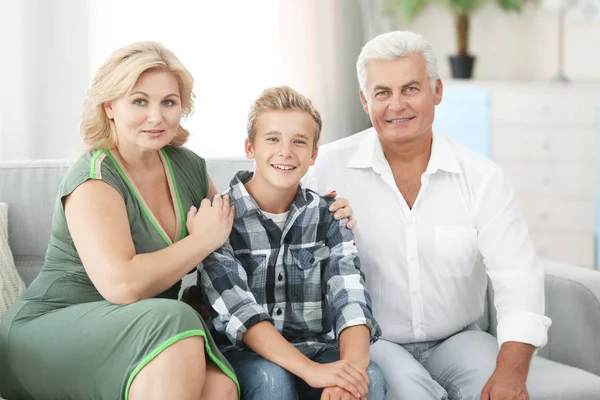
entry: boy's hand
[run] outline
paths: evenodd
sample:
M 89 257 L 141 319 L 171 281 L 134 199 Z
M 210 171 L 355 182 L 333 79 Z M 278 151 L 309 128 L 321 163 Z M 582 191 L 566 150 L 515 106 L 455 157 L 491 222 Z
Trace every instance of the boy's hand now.
M 338 386 L 334 387 L 328 387 L 324 389 L 321 395 L 320 400 L 354 400 L 355 398 L 351 393 L 345 390 Z
M 338 386 L 351 394 L 357 399 L 366 398 L 368 391 L 369 380 L 366 371 L 358 371 L 350 362 L 343 360 L 325 364 L 312 363 L 305 375 L 300 377 L 309 385 L 314 388 L 325 388 Z
M 356 225 L 356 220 L 352 216 L 352 209 L 347 199 L 341 198 L 336 198 L 336 191 L 332 191 L 324 196 L 336 200 L 329 206 L 329 211 L 334 212 L 334 219 L 339 220 L 344 218 L 348 218 L 347 229 L 353 229 Z

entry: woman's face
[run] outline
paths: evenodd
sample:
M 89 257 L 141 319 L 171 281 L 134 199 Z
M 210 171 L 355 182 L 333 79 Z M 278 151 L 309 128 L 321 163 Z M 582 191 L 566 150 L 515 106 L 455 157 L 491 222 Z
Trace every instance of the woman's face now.
M 114 120 L 120 148 L 126 147 L 135 151 L 155 151 L 167 145 L 172 141 L 179 126 L 182 114 L 180 92 L 178 82 L 174 75 L 165 71 L 145 71 L 138 79 L 131 91 L 115 101 L 104 105 L 107 116 Z

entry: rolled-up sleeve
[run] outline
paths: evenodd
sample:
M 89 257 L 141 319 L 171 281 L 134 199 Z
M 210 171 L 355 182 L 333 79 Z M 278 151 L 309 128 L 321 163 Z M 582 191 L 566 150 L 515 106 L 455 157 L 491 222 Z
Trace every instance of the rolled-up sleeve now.
M 494 288 L 498 322 L 497 331 L 499 345 L 509 341 L 523 342 L 539 348 L 547 343 L 547 333 L 552 321 L 544 315 L 545 302 L 544 291 L 544 272 L 536 256 L 529 234 L 528 228 L 518 205 L 513 187 L 499 168 L 487 177 L 475 194 L 474 211 L 478 229 L 478 243 L 486 269 Z
M 199 267 L 199 274 L 208 299 L 214 311 L 213 326 L 219 332 L 225 334 L 233 344 L 241 346 L 243 334 L 251 327 L 259 322 L 266 320 L 272 322 L 272 319 L 264 307 L 257 303 L 255 297 L 249 289 L 246 272 L 234 255 L 231 245 L 227 241 L 224 246 L 207 257 Z
M 335 333 L 337 338 L 345 328 L 358 325 L 366 325 L 370 331 L 371 342 L 374 342 L 381 334 L 380 328 L 373 316 L 371 299 L 364 283 L 364 275 L 360 268 L 360 262 L 352 231 L 346 227 L 348 220 L 344 219 L 337 221 L 332 218 L 329 226 L 326 243 L 330 250 L 330 256 L 325 262 L 323 278 L 323 290 L 328 299 L 334 324 Z

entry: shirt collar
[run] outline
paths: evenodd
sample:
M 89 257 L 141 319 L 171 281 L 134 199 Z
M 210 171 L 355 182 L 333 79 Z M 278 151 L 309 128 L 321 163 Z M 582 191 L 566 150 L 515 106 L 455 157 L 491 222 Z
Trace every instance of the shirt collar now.
M 245 184 L 253 177 L 254 173 L 250 171 L 238 171 L 230 183 L 230 192 L 229 190 L 231 204 L 235 205 L 236 209 L 236 213 L 244 217 L 253 213 L 263 214 L 255 200 L 246 189 Z M 300 210 L 309 203 L 309 197 L 306 189 L 303 188 L 299 185 L 297 193 L 292 206 Z
M 357 147 L 354 153 L 347 164 L 348 168 L 371 168 L 376 172 L 381 174 L 385 171 L 390 169 L 384 154 L 377 134 L 374 128 L 371 128 Z M 439 170 L 442 170 L 453 173 L 462 173 L 455 148 L 444 135 L 434 133 L 430 159 L 425 174 L 432 174 Z

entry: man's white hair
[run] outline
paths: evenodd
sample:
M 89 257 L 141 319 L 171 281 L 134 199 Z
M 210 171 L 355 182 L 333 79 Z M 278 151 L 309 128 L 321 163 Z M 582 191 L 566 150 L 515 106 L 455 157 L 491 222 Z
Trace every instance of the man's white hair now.
M 393 31 L 376 36 L 365 44 L 358 58 L 356 66 L 360 89 L 366 94 L 366 67 L 369 60 L 391 60 L 402 57 L 413 55 L 422 55 L 426 62 L 427 73 L 432 90 L 435 91 L 438 76 L 437 65 L 435 55 L 431 46 L 421 35 L 408 31 Z

